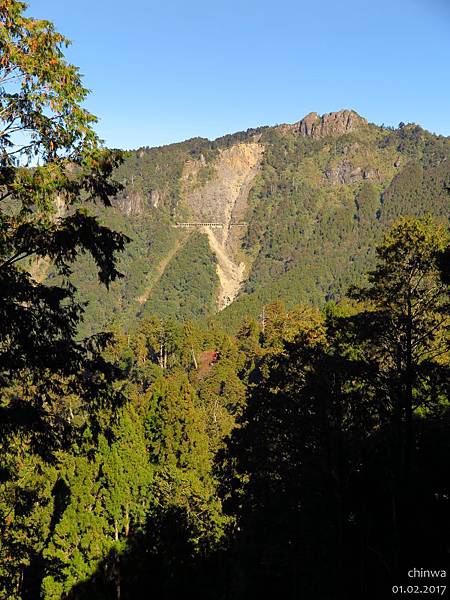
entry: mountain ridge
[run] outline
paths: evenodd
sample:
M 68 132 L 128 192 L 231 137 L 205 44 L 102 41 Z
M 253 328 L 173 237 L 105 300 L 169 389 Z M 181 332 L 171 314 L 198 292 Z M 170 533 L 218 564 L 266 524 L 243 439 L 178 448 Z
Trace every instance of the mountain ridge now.
M 113 201 L 114 209 L 100 213 L 107 224 L 124 231 L 133 239 L 122 260 L 123 281 L 114 285 L 109 295 L 97 291 L 90 276 L 90 267 L 82 260 L 73 273 L 83 297 L 89 301 L 86 331 L 95 331 L 94 323 L 112 323 L 117 320 L 131 325 L 137 318 L 155 313 L 176 318 L 217 318 L 234 328 L 245 313 L 258 316 L 264 303 L 280 297 L 290 306 L 299 302 L 320 306 L 328 300 L 339 301 L 348 286 L 357 282 L 373 262 L 373 248 L 384 230 L 398 217 L 406 214 L 419 215 L 428 212 L 445 222 L 449 213 L 446 187 L 450 179 L 450 138 L 433 135 L 415 124 L 401 125 L 396 129 L 371 124 L 352 109 L 323 114 L 311 113 L 293 124 L 262 127 L 224 136 L 212 141 L 196 138 L 167 146 L 125 152 L 125 160 L 114 175 L 124 186 L 124 191 Z M 200 228 L 180 245 L 180 240 L 187 233 L 172 227 L 177 221 L 188 222 L 214 221 L 222 223 L 222 229 Z M 179 269 L 187 269 L 195 264 L 196 277 L 190 278 Z M 230 227 L 231 222 L 246 222 L 247 227 Z M 190 300 L 196 308 L 190 311 Z

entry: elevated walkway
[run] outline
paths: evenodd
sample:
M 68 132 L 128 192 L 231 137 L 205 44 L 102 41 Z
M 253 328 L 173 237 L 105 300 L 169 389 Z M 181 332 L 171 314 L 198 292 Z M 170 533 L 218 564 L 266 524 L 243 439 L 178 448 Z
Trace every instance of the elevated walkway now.
M 208 227 L 212 229 L 220 229 L 224 228 L 225 224 L 220 222 L 178 222 L 171 227 L 178 228 L 191 228 Z M 248 223 L 244 222 L 239 223 L 230 223 L 229 227 L 246 227 Z

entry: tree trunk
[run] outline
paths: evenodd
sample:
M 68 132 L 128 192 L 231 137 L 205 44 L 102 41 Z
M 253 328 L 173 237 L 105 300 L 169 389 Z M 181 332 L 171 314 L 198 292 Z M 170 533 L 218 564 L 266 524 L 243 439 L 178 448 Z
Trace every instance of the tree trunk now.
M 192 346 L 192 354 L 194 365 L 196 370 L 198 370 L 198 366 L 195 354 L 194 348 Z
M 413 413 L 413 377 L 412 354 L 412 339 L 413 327 L 411 301 L 408 297 L 407 306 L 406 348 L 405 394 L 405 442 L 404 471 L 405 485 L 408 486 L 412 461 L 413 447 L 413 425 L 412 421 Z
M 128 509 L 125 513 L 125 537 L 129 537 L 130 521 Z

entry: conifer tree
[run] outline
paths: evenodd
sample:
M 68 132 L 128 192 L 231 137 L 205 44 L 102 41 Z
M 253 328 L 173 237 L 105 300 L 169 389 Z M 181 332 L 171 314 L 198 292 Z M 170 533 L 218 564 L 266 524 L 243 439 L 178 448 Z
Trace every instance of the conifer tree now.
M 369 286 L 351 291 L 354 297 L 368 302 L 370 308 L 357 317 L 361 334 L 366 336 L 368 357 L 378 365 L 377 389 L 382 405 L 382 413 L 391 416 L 399 446 L 398 451 L 399 467 L 408 478 L 414 448 L 413 429 L 413 414 L 418 409 L 436 404 L 443 396 L 437 392 L 436 386 L 429 386 L 430 379 L 434 379 L 436 384 L 444 382 L 448 373 L 450 347 L 449 284 L 444 280 L 440 267 L 444 254 L 449 244 L 449 237 L 444 227 L 427 217 L 422 219 L 402 218 L 393 226 L 377 249 L 378 265 L 368 274 Z

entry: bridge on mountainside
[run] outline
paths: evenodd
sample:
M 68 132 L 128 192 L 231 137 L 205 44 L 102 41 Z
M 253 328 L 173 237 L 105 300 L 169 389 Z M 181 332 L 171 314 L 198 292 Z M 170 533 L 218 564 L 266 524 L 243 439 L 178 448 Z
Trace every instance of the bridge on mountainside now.
M 209 227 L 213 229 L 221 229 L 225 227 L 225 223 L 219 222 L 178 222 L 171 227 L 178 228 L 190 228 Z M 246 227 L 248 223 L 244 222 L 234 223 L 233 222 L 229 224 L 229 227 Z

